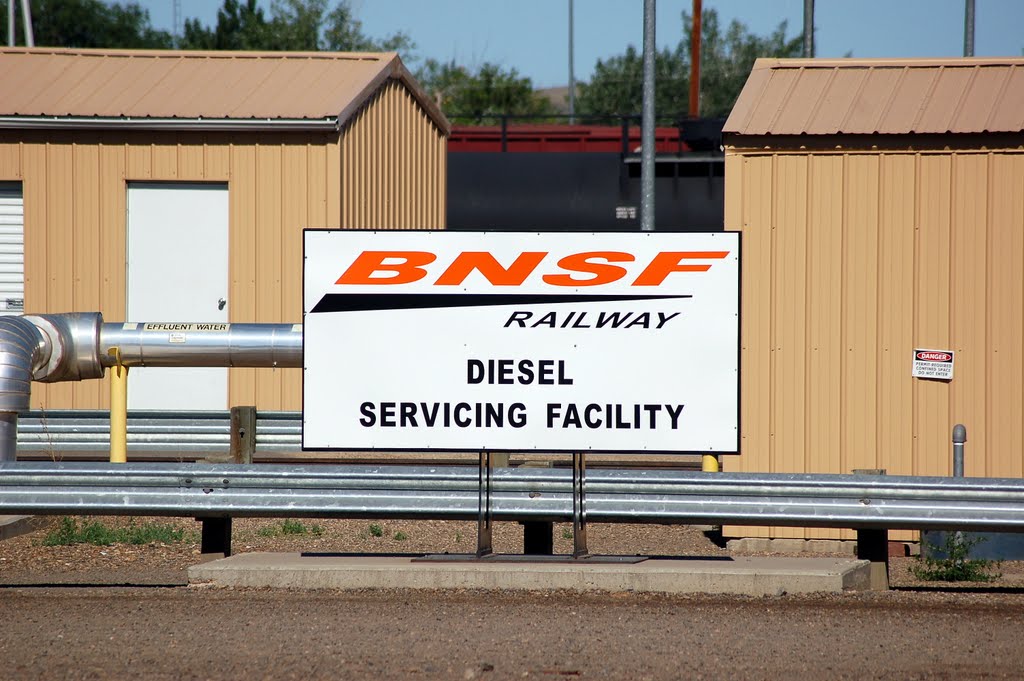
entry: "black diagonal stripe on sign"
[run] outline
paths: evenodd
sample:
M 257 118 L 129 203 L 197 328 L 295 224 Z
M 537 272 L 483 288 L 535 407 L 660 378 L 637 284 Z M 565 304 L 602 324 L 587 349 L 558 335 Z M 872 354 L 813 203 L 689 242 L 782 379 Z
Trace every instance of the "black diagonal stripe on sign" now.
M 311 313 L 415 309 L 497 306 L 509 305 L 556 304 L 590 302 L 615 302 L 691 298 L 691 295 L 590 295 L 568 294 L 327 294 L 312 308 Z

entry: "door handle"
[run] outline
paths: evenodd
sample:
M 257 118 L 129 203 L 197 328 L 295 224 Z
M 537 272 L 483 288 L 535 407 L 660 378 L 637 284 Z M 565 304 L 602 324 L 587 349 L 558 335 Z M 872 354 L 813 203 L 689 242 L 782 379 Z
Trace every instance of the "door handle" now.
M 220 298 L 218 301 L 218 310 L 222 310 L 225 308 L 226 302 L 227 302 L 225 298 Z

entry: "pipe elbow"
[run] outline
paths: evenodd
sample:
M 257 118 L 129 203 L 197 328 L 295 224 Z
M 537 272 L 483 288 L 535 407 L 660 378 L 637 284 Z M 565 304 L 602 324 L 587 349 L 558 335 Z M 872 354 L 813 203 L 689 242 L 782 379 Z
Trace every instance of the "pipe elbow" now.
M 27 410 L 30 404 L 31 383 L 37 372 L 50 360 L 51 348 L 50 341 L 36 325 L 27 318 L 16 316 L 0 316 L 0 412 L 15 412 Z

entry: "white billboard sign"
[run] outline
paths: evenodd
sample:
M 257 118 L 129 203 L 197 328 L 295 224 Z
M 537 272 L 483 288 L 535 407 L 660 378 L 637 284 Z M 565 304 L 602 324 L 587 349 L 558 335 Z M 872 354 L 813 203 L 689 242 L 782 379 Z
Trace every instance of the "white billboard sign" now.
M 303 445 L 305 449 L 722 453 L 739 452 L 739 235 L 735 233 L 547 233 L 309 230 L 305 231 Z

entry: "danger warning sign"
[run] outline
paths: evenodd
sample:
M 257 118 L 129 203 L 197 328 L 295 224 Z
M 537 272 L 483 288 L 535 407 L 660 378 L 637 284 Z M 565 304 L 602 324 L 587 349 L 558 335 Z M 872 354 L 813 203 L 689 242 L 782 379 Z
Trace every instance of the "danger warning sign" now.
M 954 365 L 954 352 L 950 350 L 915 349 L 913 358 L 912 377 L 944 380 L 952 380 Z

